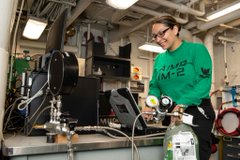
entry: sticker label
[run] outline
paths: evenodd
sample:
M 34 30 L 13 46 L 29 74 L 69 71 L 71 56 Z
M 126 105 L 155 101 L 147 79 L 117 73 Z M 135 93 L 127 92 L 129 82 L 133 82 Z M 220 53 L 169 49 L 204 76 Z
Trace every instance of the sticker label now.
M 173 160 L 197 160 L 196 152 L 196 148 L 194 138 L 191 132 L 179 132 L 179 133 L 175 135 L 174 134 L 172 138 L 173 156 Z

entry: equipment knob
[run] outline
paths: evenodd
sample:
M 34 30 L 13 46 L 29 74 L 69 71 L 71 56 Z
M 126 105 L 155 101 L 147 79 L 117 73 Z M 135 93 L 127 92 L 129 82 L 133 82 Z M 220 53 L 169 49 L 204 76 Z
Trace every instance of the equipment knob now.
M 159 110 L 163 112 L 167 112 L 169 108 L 171 108 L 173 104 L 173 102 L 171 98 L 167 96 L 162 96 L 160 99 Z

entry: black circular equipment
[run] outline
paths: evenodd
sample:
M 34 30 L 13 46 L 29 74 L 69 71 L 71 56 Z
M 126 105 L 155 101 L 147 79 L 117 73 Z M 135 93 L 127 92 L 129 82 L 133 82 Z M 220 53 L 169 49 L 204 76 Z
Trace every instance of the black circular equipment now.
M 62 52 L 57 50 L 53 50 L 52 53 L 51 60 L 50 58 L 48 69 L 48 82 L 50 90 L 50 91 L 54 96 L 57 95 L 63 95 L 70 94 L 73 88 L 76 87 L 78 79 L 78 70 L 79 70 L 78 66 L 78 62 L 76 57 L 73 53 L 67 52 Z

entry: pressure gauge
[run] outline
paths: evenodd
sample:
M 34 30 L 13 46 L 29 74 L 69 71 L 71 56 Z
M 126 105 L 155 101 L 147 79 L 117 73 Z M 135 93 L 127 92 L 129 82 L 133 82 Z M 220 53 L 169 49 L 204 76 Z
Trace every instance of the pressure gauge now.
M 146 105 L 151 108 L 156 108 L 157 109 L 159 105 L 159 101 L 157 97 L 152 95 L 149 95 L 146 99 Z
M 173 103 L 172 99 L 170 97 L 166 96 L 162 96 L 160 99 L 159 110 L 163 112 L 165 112 L 170 108 L 172 107 Z

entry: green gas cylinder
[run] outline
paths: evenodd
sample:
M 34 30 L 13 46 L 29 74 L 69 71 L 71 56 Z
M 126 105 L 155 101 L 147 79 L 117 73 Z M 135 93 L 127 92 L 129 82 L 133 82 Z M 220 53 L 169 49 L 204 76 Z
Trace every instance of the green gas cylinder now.
M 199 160 L 199 146 L 197 137 L 194 132 L 190 126 L 181 122 L 177 122 L 169 125 L 164 138 L 164 143 L 163 147 L 164 155 L 164 160 Z

